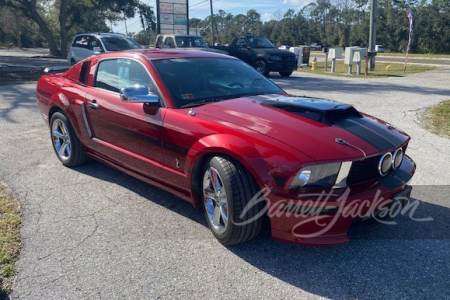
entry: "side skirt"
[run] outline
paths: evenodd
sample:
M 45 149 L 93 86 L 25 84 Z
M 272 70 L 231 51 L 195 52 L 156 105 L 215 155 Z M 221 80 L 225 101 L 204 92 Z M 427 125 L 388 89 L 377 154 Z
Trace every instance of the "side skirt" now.
M 86 155 L 91 158 L 100 162 L 112 168 L 120 171 L 124 173 L 140 180 L 151 185 L 161 189 L 174 195 L 184 200 L 193 204 L 195 203 L 190 193 L 183 192 L 159 182 L 151 179 L 126 168 L 116 164 L 110 161 L 91 152 L 87 152 Z

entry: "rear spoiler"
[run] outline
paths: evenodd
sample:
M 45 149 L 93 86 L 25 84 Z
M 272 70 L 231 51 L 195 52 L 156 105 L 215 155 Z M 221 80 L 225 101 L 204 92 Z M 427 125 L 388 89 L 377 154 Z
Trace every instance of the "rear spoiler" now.
M 51 74 L 62 73 L 66 71 L 71 67 L 69 66 L 56 66 L 52 67 L 48 67 L 44 69 L 44 73 L 49 74 Z

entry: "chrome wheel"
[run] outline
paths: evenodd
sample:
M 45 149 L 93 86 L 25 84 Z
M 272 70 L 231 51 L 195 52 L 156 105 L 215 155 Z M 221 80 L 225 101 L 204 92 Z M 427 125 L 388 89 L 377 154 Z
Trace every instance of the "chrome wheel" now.
M 71 142 L 69 133 L 67 128 L 63 121 L 57 118 L 52 124 L 52 130 L 51 132 L 53 145 L 55 150 L 57 154 L 61 160 L 65 161 L 69 159 L 71 154 Z
M 204 175 L 203 182 L 203 186 L 204 202 L 206 213 L 213 230 L 218 234 L 222 234 L 226 231 L 228 224 L 228 202 L 226 192 L 224 187 L 223 182 L 217 170 L 209 166 Z

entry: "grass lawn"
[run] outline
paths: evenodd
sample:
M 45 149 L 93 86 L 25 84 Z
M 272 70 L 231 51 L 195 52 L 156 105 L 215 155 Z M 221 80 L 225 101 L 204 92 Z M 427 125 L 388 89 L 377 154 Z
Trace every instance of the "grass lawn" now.
M 0 262 L 0 299 L 7 299 L 7 294 L 11 292 L 12 280 L 15 273 L 15 263 L 19 254 L 20 244 L 20 229 L 21 223 L 20 208 L 16 201 L 12 197 L 5 194 L 2 186 L 0 184 Z
M 442 103 L 432 108 L 425 114 L 424 119 L 425 127 L 437 134 L 443 136 L 450 137 L 450 100 Z
M 430 58 L 449 58 L 450 60 L 450 54 L 411 54 L 410 52 L 409 57 L 421 58 L 419 57 Z M 391 56 L 400 57 L 404 57 L 407 55 L 404 53 L 378 53 L 377 56 Z
M 427 58 L 446 58 L 450 59 L 450 54 L 419 54 L 411 53 L 410 52 L 409 57 L 420 58 L 420 57 Z M 390 56 L 401 57 L 405 58 L 406 54 L 404 53 L 378 53 L 377 56 Z M 321 51 L 311 51 L 311 57 L 315 56 L 313 55 L 319 55 L 324 53 Z
M 329 60 L 328 66 L 328 70 L 329 71 L 325 72 L 325 63 L 323 62 L 318 63 L 315 71 L 311 71 L 311 66 L 307 67 L 307 66 L 300 68 L 297 71 L 309 73 L 329 75 L 335 76 L 356 77 L 354 78 L 363 77 L 377 78 L 384 77 L 390 77 L 392 76 L 397 77 L 436 69 L 437 67 L 417 65 L 408 65 L 406 73 L 403 70 L 404 65 L 402 64 L 376 63 L 376 71 L 372 72 L 370 70 L 368 76 L 364 76 L 365 68 L 365 62 L 362 63 L 362 75 L 358 76 L 356 74 L 356 65 L 353 66 L 353 75 L 348 75 L 348 65 L 346 65 L 342 62 L 337 62 L 336 67 L 336 73 L 330 73 L 331 67 L 331 63 Z M 386 68 L 389 66 L 388 71 Z

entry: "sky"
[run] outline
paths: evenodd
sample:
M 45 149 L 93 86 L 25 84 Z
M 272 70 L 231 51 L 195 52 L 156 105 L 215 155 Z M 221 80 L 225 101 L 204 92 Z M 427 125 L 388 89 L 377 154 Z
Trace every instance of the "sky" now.
M 259 0 L 255 1 L 249 0 L 213 0 L 213 7 L 215 15 L 221 9 L 228 13 L 235 15 L 240 14 L 244 14 L 251 9 L 256 9 L 261 15 L 263 21 L 271 21 L 273 13 L 279 10 L 284 14 L 289 9 L 293 9 L 297 12 L 304 6 L 315 1 L 313 0 Z M 210 14 L 210 9 L 209 0 L 189 0 L 189 18 L 198 18 L 203 19 Z M 141 29 L 139 18 L 137 18 L 127 20 L 128 31 L 138 33 Z M 125 22 L 119 22 L 113 27 L 115 32 L 125 33 Z M 147 4 L 153 6 L 156 13 L 156 0 L 143 0 Z

